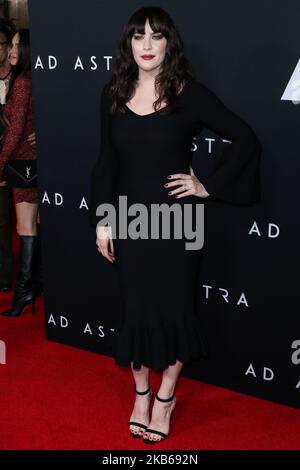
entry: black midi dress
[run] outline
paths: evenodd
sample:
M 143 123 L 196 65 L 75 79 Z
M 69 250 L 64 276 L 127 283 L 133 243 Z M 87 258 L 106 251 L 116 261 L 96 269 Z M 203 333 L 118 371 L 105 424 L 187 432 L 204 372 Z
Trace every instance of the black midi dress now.
M 124 310 L 123 322 L 116 332 L 115 353 L 115 362 L 122 367 L 132 363 L 135 370 L 143 365 L 158 370 L 163 370 L 178 360 L 186 363 L 206 355 L 205 341 L 199 323 L 199 313 L 197 309 L 197 284 L 202 248 L 186 250 L 187 237 L 183 229 L 181 238 L 175 238 L 174 218 L 170 217 L 171 225 L 170 236 L 164 237 L 160 228 L 158 237 L 151 237 L 151 207 L 155 204 L 180 205 L 184 215 L 186 204 L 190 205 L 193 228 L 199 231 L 196 220 L 200 205 L 209 200 L 218 200 L 231 203 L 246 204 L 260 200 L 259 168 L 261 147 L 259 140 L 251 127 L 230 109 L 204 84 L 193 77 L 177 96 L 176 108 L 171 112 L 168 106 L 144 115 L 139 115 L 124 105 L 124 111 L 110 112 L 110 100 L 107 89 L 108 83 L 103 88 L 101 98 L 101 141 L 99 157 L 93 168 L 90 213 L 92 224 L 108 225 L 104 217 L 96 215 L 97 205 L 104 203 L 112 203 L 116 211 L 116 229 L 113 241 L 116 261 L 114 265 L 119 277 Z M 164 184 L 168 182 L 167 176 L 181 173 L 189 174 L 192 157 L 191 149 L 193 138 L 205 126 L 231 142 L 224 149 L 212 174 L 200 180 L 210 195 L 207 199 L 191 195 L 177 199 L 167 193 L 177 187 L 165 188 Z M 121 237 L 119 231 L 120 196 L 126 196 L 128 210 L 134 203 L 141 203 L 148 211 L 148 231 L 140 229 L 140 238 Z M 127 217 L 127 229 L 141 213 L 133 211 Z

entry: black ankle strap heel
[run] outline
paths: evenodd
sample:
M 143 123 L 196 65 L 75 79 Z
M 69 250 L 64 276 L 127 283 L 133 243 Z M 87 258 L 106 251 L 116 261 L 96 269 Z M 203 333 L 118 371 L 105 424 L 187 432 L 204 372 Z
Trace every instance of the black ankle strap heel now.
M 152 395 L 152 390 L 150 384 L 147 390 L 143 391 L 138 391 L 135 384 L 133 384 L 133 388 L 135 392 L 139 395 L 145 395 L 149 393 L 150 393 L 150 399 Z M 130 420 L 129 425 L 137 426 L 143 430 L 144 432 L 147 428 L 148 427 L 144 424 L 138 422 L 132 421 L 131 422 Z M 141 435 L 133 433 L 130 428 L 130 433 L 132 437 L 136 438 L 140 438 L 143 436 Z
M 158 440 L 152 440 L 148 438 L 143 438 L 143 442 L 147 444 L 154 444 L 158 442 L 160 442 L 168 436 L 169 435 L 158 430 L 154 429 L 148 427 L 146 430 L 147 433 L 156 434 L 162 438 Z M 175 395 L 173 395 L 170 397 L 166 399 L 160 398 L 156 393 L 155 397 L 158 401 L 163 402 L 170 402 L 174 400 L 175 399 Z M 175 402 L 174 407 L 176 404 Z

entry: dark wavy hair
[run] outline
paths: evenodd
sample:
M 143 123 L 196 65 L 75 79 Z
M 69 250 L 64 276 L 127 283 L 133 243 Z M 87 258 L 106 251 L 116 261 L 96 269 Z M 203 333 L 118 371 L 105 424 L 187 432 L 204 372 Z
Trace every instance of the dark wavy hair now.
M 26 76 L 31 77 L 31 68 L 30 45 L 30 38 L 29 29 L 23 28 L 16 31 L 16 33 L 19 33 L 20 40 L 19 41 L 19 56 L 18 61 L 16 65 L 12 67 L 11 79 L 10 79 L 8 92 L 7 95 L 7 100 L 9 99 L 13 92 L 14 83 L 15 79 L 19 76 Z
M 132 96 L 136 86 L 138 78 L 138 66 L 134 58 L 132 51 L 131 42 L 132 36 L 136 33 L 145 34 L 145 23 L 147 18 L 153 31 L 156 33 L 160 32 L 167 40 L 166 51 L 165 57 L 160 70 L 155 79 L 155 86 L 158 98 L 153 105 L 156 112 L 164 100 L 168 108 L 168 112 L 172 112 L 177 106 L 177 95 L 182 85 L 193 78 L 190 65 L 183 52 L 183 42 L 179 33 L 173 21 L 167 12 L 159 6 L 144 6 L 136 11 L 129 19 L 122 32 L 116 52 L 116 57 L 112 66 L 112 77 L 108 84 L 108 93 L 111 99 L 111 112 L 118 111 L 124 112 L 124 105 L 129 101 Z
M 7 42 L 7 44 L 10 44 L 13 36 L 15 34 L 16 28 L 16 27 L 12 20 L 1 18 L 0 19 L 0 33 L 4 34 L 6 38 Z

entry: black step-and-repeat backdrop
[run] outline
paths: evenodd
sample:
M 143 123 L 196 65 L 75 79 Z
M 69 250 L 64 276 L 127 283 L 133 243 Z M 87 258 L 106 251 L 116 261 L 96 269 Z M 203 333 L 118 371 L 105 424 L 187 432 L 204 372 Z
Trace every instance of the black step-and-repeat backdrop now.
M 300 388 L 300 325 L 298 307 L 299 226 L 298 219 L 300 161 L 299 156 L 299 127 L 300 109 L 296 101 L 300 99 L 299 46 L 299 2 L 289 0 L 282 5 L 256 0 L 241 3 L 230 0 L 172 1 L 155 2 L 172 15 L 183 37 L 186 53 L 198 78 L 209 87 L 232 109 L 253 127 L 262 144 L 262 200 L 255 205 L 239 207 L 214 201 L 205 204 L 205 241 L 199 281 L 198 308 L 209 349 L 209 358 L 184 367 L 183 375 L 253 395 L 299 407 Z M 89 225 L 90 174 L 99 151 L 99 103 L 102 86 L 110 78 L 112 61 L 123 26 L 131 14 L 145 3 L 139 1 L 55 0 L 48 2 L 29 0 L 37 136 L 44 266 L 47 339 L 112 356 L 112 347 L 121 316 L 121 306 L 115 269 L 96 249 L 94 229 Z M 224 145 L 231 145 L 206 128 L 192 143 L 193 166 L 200 179 L 213 167 Z

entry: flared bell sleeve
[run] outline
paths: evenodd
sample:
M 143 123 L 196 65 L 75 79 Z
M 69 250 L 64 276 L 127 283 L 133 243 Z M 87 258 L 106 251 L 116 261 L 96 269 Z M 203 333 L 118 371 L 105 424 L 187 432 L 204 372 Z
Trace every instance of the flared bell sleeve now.
M 101 226 L 101 217 L 96 215 L 96 211 L 98 206 L 103 203 L 114 203 L 115 190 L 117 166 L 115 151 L 111 139 L 110 132 L 111 116 L 109 108 L 109 97 L 107 91 L 107 83 L 103 88 L 101 93 L 100 110 L 100 148 L 98 157 L 92 169 L 91 184 L 91 193 L 89 211 L 90 222 L 95 228 L 99 222 Z
M 252 128 L 245 121 L 226 106 L 217 95 L 202 83 L 197 81 L 195 89 L 195 103 L 197 103 L 197 113 L 198 123 L 211 130 L 226 140 L 231 142 L 226 144 L 218 158 L 215 168 L 209 175 L 199 180 L 210 195 L 207 199 L 214 199 L 235 204 L 250 204 L 259 201 L 261 197 L 260 176 L 261 144 Z

